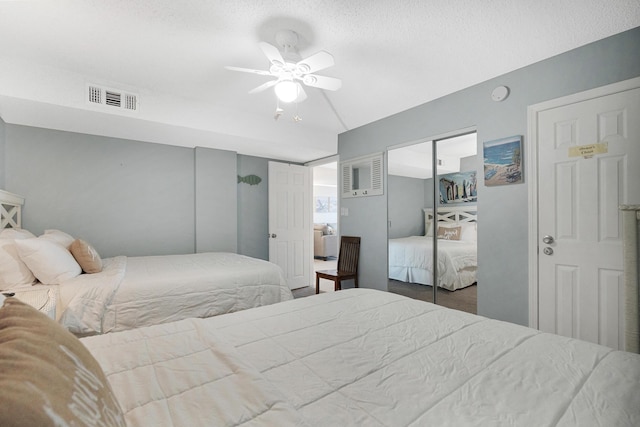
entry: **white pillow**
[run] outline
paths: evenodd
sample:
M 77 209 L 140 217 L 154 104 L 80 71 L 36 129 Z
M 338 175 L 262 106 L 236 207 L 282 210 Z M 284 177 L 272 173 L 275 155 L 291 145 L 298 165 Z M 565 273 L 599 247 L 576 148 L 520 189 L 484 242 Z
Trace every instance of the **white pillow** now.
M 14 244 L 14 239 L 19 239 L 34 238 L 35 236 L 27 230 L 18 228 L 5 228 L 0 231 L 0 289 L 7 290 L 23 286 L 32 285 L 35 281 L 35 277 L 24 262 L 20 258 Z
M 0 231 L 0 239 L 17 239 L 32 238 L 37 237 L 27 230 L 18 228 L 5 228 Z
M 35 280 L 34 275 L 25 263 L 20 258 L 14 243 L 15 239 L 0 238 L 0 290 L 7 290 L 27 285 L 31 285 Z
M 462 232 L 460 240 L 465 241 L 477 241 L 477 222 L 467 222 L 459 224 L 462 226 Z
M 62 231 L 54 229 L 47 229 L 41 237 L 58 243 L 67 249 L 71 246 L 75 239 L 75 238 L 68 234 Z
M 82 273 L 79 265 L 72 256 L 68 249 L 53 241 L 45 238 L 33 238 L 25 239 L 15 240 L 15 245 L 18 253 L 21 259 L 29 268 L 37 279 L 44 284 L 51 285 L 59 284 L 63 281 L 77 276 Z

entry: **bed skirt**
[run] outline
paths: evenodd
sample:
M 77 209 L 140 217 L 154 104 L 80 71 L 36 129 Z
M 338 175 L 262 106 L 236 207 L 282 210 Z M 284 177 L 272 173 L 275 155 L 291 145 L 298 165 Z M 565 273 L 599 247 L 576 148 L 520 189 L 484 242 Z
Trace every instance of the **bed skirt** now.
M 430 271 L 424 269 L 407 267 L 393 266 L 395 267 L 389 266 L 389 279 L 397 280 L 408 283 L 414 283 L 431 286 L 432 282 Z M 453 291 L 467 287 L 475 283 L 477 279 L 477 267 L 469 267 L 459 271 L 457 283 L 445 284 L 441 282 L 440 287 L 448 290 Z

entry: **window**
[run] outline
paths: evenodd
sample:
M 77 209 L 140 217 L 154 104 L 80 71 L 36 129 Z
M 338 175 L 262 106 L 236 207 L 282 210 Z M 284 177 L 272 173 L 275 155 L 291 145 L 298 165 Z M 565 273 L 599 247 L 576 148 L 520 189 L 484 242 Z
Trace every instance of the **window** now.
M 337 197 L 324 196 L 322 197 L 315 197 L 315 213 L 337 213 Z

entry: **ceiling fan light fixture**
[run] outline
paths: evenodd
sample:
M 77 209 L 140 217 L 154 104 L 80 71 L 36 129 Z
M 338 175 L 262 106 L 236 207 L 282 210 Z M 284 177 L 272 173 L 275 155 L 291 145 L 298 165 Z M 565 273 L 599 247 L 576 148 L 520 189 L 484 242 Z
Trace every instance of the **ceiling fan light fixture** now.
M 305 91 L 305 86 L 325 90 L 336 91 L 342 86 L 341 79 L 316 74 L 312 74 L 330 67 L 334 65 L 334 58 L 330 53 L 321 50 L 302 60 L 296 48 L 298 41 L 298 34 L 288 29 L 276 33 L 276 40 L 279 47 L 273 45 L 266 42 L 259 42 L 259 47 L 270 62 L 269 71 L 231 66 L 224 67 L 230 70 L 272 77 L 274 78 L 249 91 L 250 95 L 261 92 L 273 87 L 278 102 L 287 103 L 300 103 L 307 99 L 307 95 Z
M 298 84 L 290 80 L 284 80 L 277 83 L 274 88 L 276 95 L 280 101 L 287 103 L 292 102 L 297 99 L 298 95 Z

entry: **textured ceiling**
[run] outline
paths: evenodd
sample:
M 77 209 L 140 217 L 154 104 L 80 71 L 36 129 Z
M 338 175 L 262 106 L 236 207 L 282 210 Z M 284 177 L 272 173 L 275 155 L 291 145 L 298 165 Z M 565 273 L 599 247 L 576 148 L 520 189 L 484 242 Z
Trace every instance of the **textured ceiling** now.
M 640 0 L 353 0 L 208 1 L 202 0 L 61 0 L 57 1 L 0 1 L 0 115 L 6 122 L 191 147 L 201 146 L 232 150 L 244 154 L 303 162 L 336 154 L 338 134 L 571 49 L 640 25 Z M 308 99 L 297 106 L 285 106 L 285 114 L 277 121 L 273 119 L 276 103 L 272 90 L 249 96 L 248 91 L 266 81 L 266 77 L 229 71 L 224 65 L 264 69 L 269 66 L 257 42 L 275 43 L 275 32 L 290 28 L 300 35 L 299 51 L 303 58 L 323 49 L 334 55 L 336 65 L 317 74 L 340 78 L 344 86 L 335 93 L 307 87 Z M 105 112 L 88 105 L 85 99 L 87 82 L 136 93 L 140 100 L 138 113 Z M 304 120 L 296 124 L 291 118 L 298 113 Z

